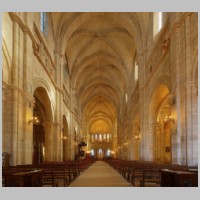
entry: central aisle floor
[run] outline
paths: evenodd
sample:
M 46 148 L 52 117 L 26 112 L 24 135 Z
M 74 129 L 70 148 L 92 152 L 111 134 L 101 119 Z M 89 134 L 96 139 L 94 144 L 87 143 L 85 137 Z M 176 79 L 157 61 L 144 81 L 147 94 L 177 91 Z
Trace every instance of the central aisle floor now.
M 105 162 L 101 161 L 97 161 L 85 171 L 74 181 L 68 186 L 71 187 L 131 187 L 131 184 L 118 173 L 108 164 Z

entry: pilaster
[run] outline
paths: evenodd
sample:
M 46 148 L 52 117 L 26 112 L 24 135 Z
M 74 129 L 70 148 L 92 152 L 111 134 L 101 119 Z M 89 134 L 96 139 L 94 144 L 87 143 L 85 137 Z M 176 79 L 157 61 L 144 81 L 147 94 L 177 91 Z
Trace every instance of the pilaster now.
M 12 93 L 12 116 L 11 123 L 12 127 L 11 134 L 11 165 L 17 165 L 18 159 L 17 154 L 18 156 L 18 106 L 19 108 L 18 101 L 19 100 L 18 97 L 19 95 L 17 90 L 13 90 Z M 19 26 L 17 22 L 15 21 L 13 21 L 13 48 L 12 67 L 12 85 L 18 87 L 18 80 L 19 76 L 18 71 L 19 65 L 18 67 L 19 57 L 19 43 Z
M 44 158 L 45 162 L 52 161 L 53 161 L 54 157 L 53 158 L 54 154 L 54 150 L 55 152 L 54 145 L 53 129 L 53 122 L 51 121 L 44 121 L 45 133 L 45 160 Z

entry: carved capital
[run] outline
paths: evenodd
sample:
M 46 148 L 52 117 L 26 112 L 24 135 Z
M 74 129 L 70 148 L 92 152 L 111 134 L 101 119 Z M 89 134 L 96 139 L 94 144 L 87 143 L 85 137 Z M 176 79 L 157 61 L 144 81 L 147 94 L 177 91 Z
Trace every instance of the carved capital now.
M 35 42 L 33 42 L 32 45 L 34 52 L 34 54 L 39 54 L 39 45 Z
M 162 50 L 164 54 L 169 48 L 170 44 L 170 38 L 168 38 L 164 40 L 162 44 Z

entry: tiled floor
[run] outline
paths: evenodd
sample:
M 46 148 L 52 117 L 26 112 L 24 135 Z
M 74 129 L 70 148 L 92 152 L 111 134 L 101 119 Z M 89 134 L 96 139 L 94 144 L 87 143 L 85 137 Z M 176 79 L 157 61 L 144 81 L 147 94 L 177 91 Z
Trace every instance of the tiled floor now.
M 106 163 L 102 161 L 97 161 L 91 166 L 82 174 L 73 182 L 68 186 L 71 187 L 131 187 L 131 184 L 119 174 L 110 166 Z

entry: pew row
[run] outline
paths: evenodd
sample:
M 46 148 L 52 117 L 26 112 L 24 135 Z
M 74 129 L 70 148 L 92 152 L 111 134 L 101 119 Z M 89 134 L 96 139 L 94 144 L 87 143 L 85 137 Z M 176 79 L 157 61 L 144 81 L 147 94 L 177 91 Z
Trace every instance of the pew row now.
M 67 186 L 74 180 L 86 169 L 92 164 L 94 163 L 94 160 L 81 160 L 77 161 L 57 162 L 52 162 L 37 164 L 20 165 L 3 168 L 2 169 L 2 186 L 5 187 L 65 187 Z
M 163 164 L 145 161 L 128 161 L 117 159 L 111 159 L 105 161 L 109 164 L 128 181 L 131 182 L 132 185 L 136 187 L 168 187 L 166 183 L 165 185 L 162 180 L 162 175 L 161 177 L 162 170 L 169 170 L 176 171 L 173 173 L 179 172 L 179 176 L 178 174 L 177 177 L 180 176 L 184 177 L 185 176 L 180 174 L 183 172 L 182 174 L 190 174 L 190 177 L 192 177 L 196 181 L 192 182 L 190 178 L 190 184 L 192 188 L 197 186 L 198 172 L 198 167 L 189 166 L 173 164 Z M 178 183 L 177 183 L 176 187 L 179 187 Z M 173 187 L 173 184 L 171 184 L 171 187 Z M 185 186 L 186 188 L 186 183 Z

